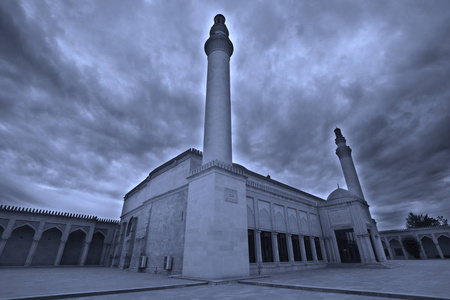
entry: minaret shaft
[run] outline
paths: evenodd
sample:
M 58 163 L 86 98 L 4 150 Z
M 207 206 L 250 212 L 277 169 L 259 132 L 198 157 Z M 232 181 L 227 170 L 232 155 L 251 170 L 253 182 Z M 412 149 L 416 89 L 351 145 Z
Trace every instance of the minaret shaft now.
M 215 22 L 210 31 L 210 36 L 205 45 L 205 52 L 208 57 L 207 82 L 206 92 L 205 119 L 203 147 L 203 164 L 216 160 L 230 164 L 232 163 L 232 148 L 231 125 L 230 68 L 230 58 L 233 52 L 233 45 L 228 37 L 229 33 L 225 23 L 225 19 L 223 15 L 217 15 L 214 19 Z
M 208 64 L 207 83 L 205 117 L 204 136 L 203 157 L 203 164 L 213 160 L 217 160 L 232 164 L 231 110 L 230 91 L 230 70 L 229 66 L 230 58 L 226 52 L 217 50 L 210 53 L 208 57 Z
M 363 199 L 364 197 L 362 190 L 355 167 L 353 161 L 351 154 L 351 148 L 346 145 L 346 141 L 344 137 L 343 137 L 339 128 L 335 128 L 336 139 L 336 143 L 337 147 L 336 152 L 339 158 L 344 175 L 348 191 Z

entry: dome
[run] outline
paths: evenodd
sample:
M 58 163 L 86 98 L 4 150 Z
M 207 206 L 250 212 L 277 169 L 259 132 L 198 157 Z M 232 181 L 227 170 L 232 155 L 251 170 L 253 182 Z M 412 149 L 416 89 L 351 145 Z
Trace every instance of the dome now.
M 327 201 L 343 199 L 356 200 L 361 200 L 359 197 L 348 191 L 344 189 L 338 188 L 337 188 L 327 197 Z

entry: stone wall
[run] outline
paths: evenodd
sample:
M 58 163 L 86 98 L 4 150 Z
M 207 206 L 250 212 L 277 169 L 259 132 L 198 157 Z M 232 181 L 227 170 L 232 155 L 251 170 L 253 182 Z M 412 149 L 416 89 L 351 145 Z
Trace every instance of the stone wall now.
M 0 205 L 0 232 L 1 236 L 0 247 L 0 266 L 61 265 L 83 265 L 87 264 L 100 265 L 108 264 L 108 258 L 112 249 L 112 242 L 118 221 L 102 219 L 92 216 L 15 207 Z
M 180 274 L 182 269 L 182 265 L 184 241 L 187 197 L 187 185 L 146 201 L 139 208 L 123 216 L 121 222 L 121 230 L 116 247 L 115 264 L 122 268 L 129 268 L 136 271 L 151 272 L 156 272 L 166 274 Z M 170 256 L 172 260 L 172 270 L 164 270 L 164 256 Z M 142 256 L 147 256 L 147 262 L 146 267 L 141 268 L 140 263 Z M 127 230 L 130 225 L 130 220 L 132 224 L 129 231 Z
M 409 229 L 395 230 L 381 231 L 379 232 L 382 242 L 383 248 L 388 259 L 414 259 L 413 255 L 409 254 L 404 246 L 403 241 L 406 238 L 414 238 L 418 243 L 420 247 L 420 259 L 443 259 L 450 258 L 450 226 L 443 226 L 441 227 L 413 228 Z

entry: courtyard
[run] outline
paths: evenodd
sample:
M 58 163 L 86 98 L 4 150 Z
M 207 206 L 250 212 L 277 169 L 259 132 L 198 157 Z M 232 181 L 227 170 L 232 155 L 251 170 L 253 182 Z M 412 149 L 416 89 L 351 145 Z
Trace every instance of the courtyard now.
M 135 273 L 114 268 L 94 267 L 22 268 L 0 268 L 0 299 L 172 299 L 335 299 L 381 299 L 385 298 L 398 299 L 450 299 L 450 260 L 395 260 L 392 268 L 380 268 L 356 266 L 329 267 L 320 269 L 270 274 L 263 274 L 257 278 L 211 282 L 167 277 L 163 275 L 150 273 Z

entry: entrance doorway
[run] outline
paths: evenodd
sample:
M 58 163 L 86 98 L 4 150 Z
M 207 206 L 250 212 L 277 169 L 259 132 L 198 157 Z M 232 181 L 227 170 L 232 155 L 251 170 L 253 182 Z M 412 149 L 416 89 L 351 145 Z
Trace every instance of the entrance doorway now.
M 355 240 L 354 235 L 353 229 L 347 229 L 343 230 L 335 230 L 335 233 L 339 250 L 340 257 L 342 263 L 360 263 L 361 260 L 357 244 Z

